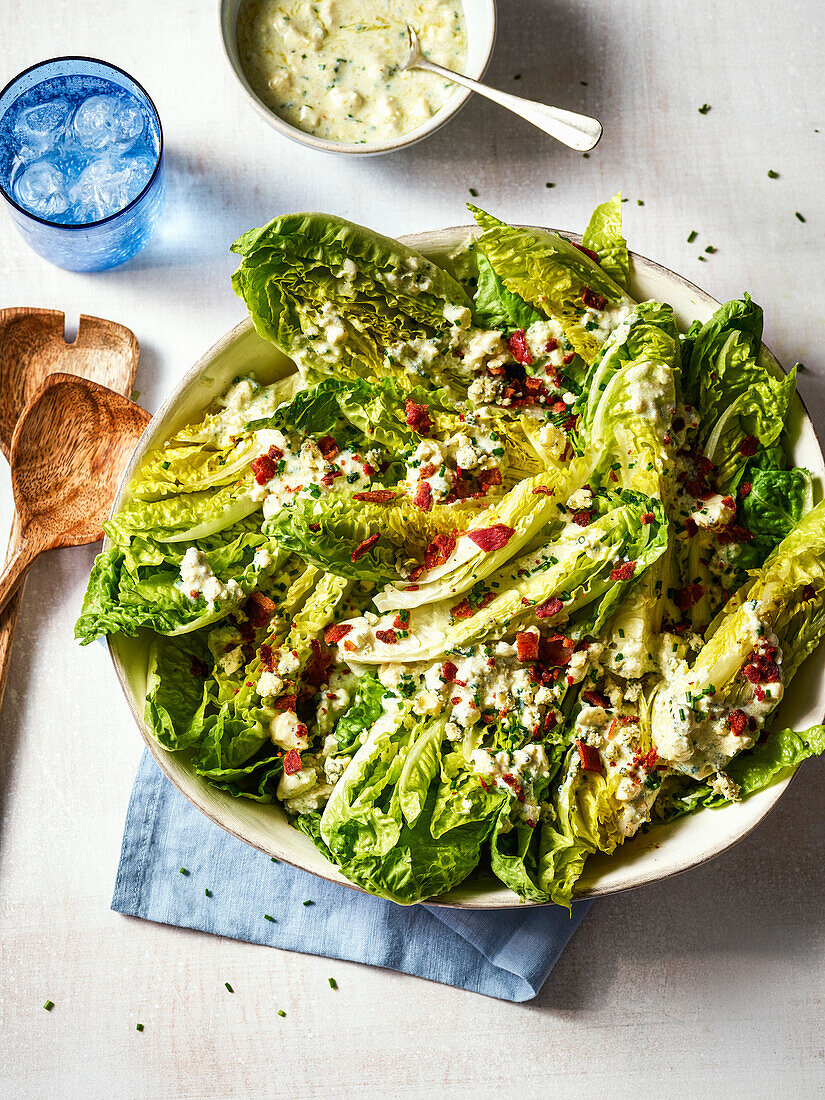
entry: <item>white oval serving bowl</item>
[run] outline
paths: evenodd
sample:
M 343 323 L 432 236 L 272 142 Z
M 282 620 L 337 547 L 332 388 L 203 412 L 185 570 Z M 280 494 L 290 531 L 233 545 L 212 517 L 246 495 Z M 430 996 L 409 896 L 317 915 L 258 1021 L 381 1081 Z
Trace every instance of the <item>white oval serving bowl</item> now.
M 146 744 L 164 773 L 195 807 L 228 832 L 269 855 L 331 881 L 358 889 L 321 855 L 309 839 L 291 826 L 279 805 L 263 805 L 218 791 L 194 773 L 184 756 L 169 753 L 157 743 L 143 719 L 147 660 L 146 638 L 110 637 L 109 650 L 122 688 Z M 658 881 L 708 861 L 741 840 L 767 815 L 786 789 L 792 776 L 786 775 L 742 803 L 728 805 L 657 827 L 625 844 L 609 857 L 598 855 L 589 859 L 575 897 L 598 897 Z M 148 450 L 158 446 L 226 390 L 235 376 L 251 372 L 267 383 L 293 370 L 291 360 L 257 335 L 248 319 L 233 328 L 190 369 L 151 420 L 125 472 L 112 510 L 117 511 L 128 497 L 128 483 Z M 657 299 L 671 303 L 681 326 L 685 327 L 695 318 L 704 321 L 720 304 L 684 278 L 643 257 L 632 253 L 631 292 L 636 300 Z M 780 722 L 801 730 L 822 721 L 825 713 L 825 645 L 807 660 L 803 673 L 795 678 L 778 712 Z M 508 908 L 524 904 L 492 875 L 475 873 L 458 887 L 429 904 L 482 909 Z M 825 460 L 806 409 L 797 395 L 789 419 L 789 448 L 795 464 L 807 467 L 821 486 L 825 479 Z M 474 232 L 467 226 L 409 236 L 402 240 L 438 261 Z M 781 369 L 772 354 L 763 346 L 763 356 L 777 370 Z M 564 233 L 573 240 L 581 240 L 576 234 Z
M 457 113 L 473 93 L 457 85 L 442 105 L 428 121 L 417 128 L 380 142 L 360 143 L 341 142 L 316 137 L 288 123 L 262 101 L 252 88 L 240 59 L 237 40 L 237 21 L 241 0 L 221 0 L 219 11 L 221 33 L 225 55 L 251 106 L 270 125 L 281 134 L 305 146 L 329 153 L 366 156 L 388 153 L 414 144 L 433 133 Z M 462 4 L 464 11 L 468 50 L 465 68 L 467 76 L 481 81 L 489 62 L 496 39 L 496 0 L 457 0 Z

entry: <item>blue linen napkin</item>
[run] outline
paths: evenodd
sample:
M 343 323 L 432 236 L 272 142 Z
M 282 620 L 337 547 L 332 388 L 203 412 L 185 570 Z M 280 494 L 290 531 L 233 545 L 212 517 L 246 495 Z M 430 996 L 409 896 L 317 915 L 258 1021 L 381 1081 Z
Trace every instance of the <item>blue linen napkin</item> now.
M 139 768 L 128 809 L 112 908 L 125 914 L 289 950 L 378 965 L 510 1001 L 527 1001 L 536 995 L 591 903 L 575 903 L 572 914 L 557 906 L 486 912 L 419 905 L 404 907 L 329 882 L 271 859 L 230 835 L 198 812 L 165 777 L 146 750 Z

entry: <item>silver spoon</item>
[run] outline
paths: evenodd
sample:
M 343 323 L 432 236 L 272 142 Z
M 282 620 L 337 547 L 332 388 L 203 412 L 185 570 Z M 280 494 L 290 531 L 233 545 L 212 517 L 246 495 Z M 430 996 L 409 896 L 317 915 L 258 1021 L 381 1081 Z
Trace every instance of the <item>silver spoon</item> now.
M 588 151 L 595 147 L 602 135 L 603 129 L 601 123 L 594 118 L 518 97 L 489 87 L 470 78 L 442 67 L 430 61 L 421 53 L 419 40 L 416 31 L 408 23 L 407 27 L 410 41 L 410 54 L 402 69 L 417 69 L 431 72 L 478 93 L 518 115 L 560 142 L 577 151 Z

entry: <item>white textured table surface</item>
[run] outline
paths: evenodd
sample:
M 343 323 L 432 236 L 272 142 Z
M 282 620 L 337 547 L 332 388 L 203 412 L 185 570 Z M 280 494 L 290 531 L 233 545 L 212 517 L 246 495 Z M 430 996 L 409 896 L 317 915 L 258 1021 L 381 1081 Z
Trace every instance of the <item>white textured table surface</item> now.
M 70 634 L 93 555 L 92 548 L 55 553 L 35 567 L 26 592 L 0 732 L 0 999 L 0 1094 L 17 1097 L 488 1096 L 544 1092 L 568 1096 L 805 1096 L 825 1091 L 823 827 L 825 764 L 809 763 L 771 817 L 731 854 L 683 877 L 596 905 L 535 1002 L 517 1007 L 385 971 L 297 955 L 127 919 L 108 910 L 129 790 L 141 747 L 102 646 L 77 649 Z M 621 187 L 628 196 L 625 231 L 634 249 L 686 274 L 723 299 L 748 289 L 767 311 L 766 339 L 784 362 L 804 361 L 800 385 L 821 427 L 825 427 L 821 306 L 825 249 L 825 97 L 822 79 L 825 21 L 821 0 L 711 4 L 708 0 L 499 0 L 500 35 L 488 78 L 503 87 L 598 114 L 606 136 L 589 159 L 572 154 L 479 100 L 430 140 L 398 155 L 353 163 L 309 153 L 271 133 L 248 108 L 222 59 L 214 0 L 161 0 L 103 5 L 87 0 L 4 0 L 0 82 L 43 57 L 77 52 L 107 58 L 137 76 L 156 99 L 166 131 L 171 187 L 168 211 L 160 236 L 135 262 L 92 277 L 61 272 L 30 253 L 3 216 L 0 220 L 0 305 L 41 305 L 117 319 L 134 329 L 142 348 L 137 387 L 150 410 L 189 364 L 243 314 L 227 282 L 234 265 L 227 246 L 241 231 L 291 209 L 327 209 L 396 234 L 466 221 L 462 206 L 472 185 L 482 205 L 508 219 L 581 229 L 593 205 Z M 701 264 L 696 257 L 708 242 L 719 250 Z M 3 520 L 8 520 L 7 471 L 3 470 Z

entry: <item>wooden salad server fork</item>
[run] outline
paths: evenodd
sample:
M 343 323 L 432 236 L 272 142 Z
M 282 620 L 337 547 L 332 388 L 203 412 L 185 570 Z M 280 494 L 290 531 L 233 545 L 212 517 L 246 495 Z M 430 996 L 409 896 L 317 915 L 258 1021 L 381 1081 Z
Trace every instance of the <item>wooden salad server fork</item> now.
M 28 403 L 13 434 L 10 460 L 12 489 L 20 525 L 20 543 L 0 578 L 0 610 L 4 607 L 36 558 L 46 550 L 95 542 L 103 537 L 102 523 L 108 516 L 123 471 L 152 415 L 120 394 L 87 379 L 63 373 L 50 375 Z
M 132 393 L 139 357 L 138 341 L 128 327 L 109 320 L 81 314 L 76 338 L 70 344 L 65 337 L 65 317 L 61 311 L 29 307 L 0 308 L 0 451 L 8 460 L 15 426 L 29 398 L 53 372 L 60 371 L 88 378 L 126 395 Z M 2 703 L 8 673 L 21 594 L 20 587 L 0 613 L 0 707 Z M 12 557 L 19 543 L 20 526 L 16 513 L 12 522 L 6 561 Z

